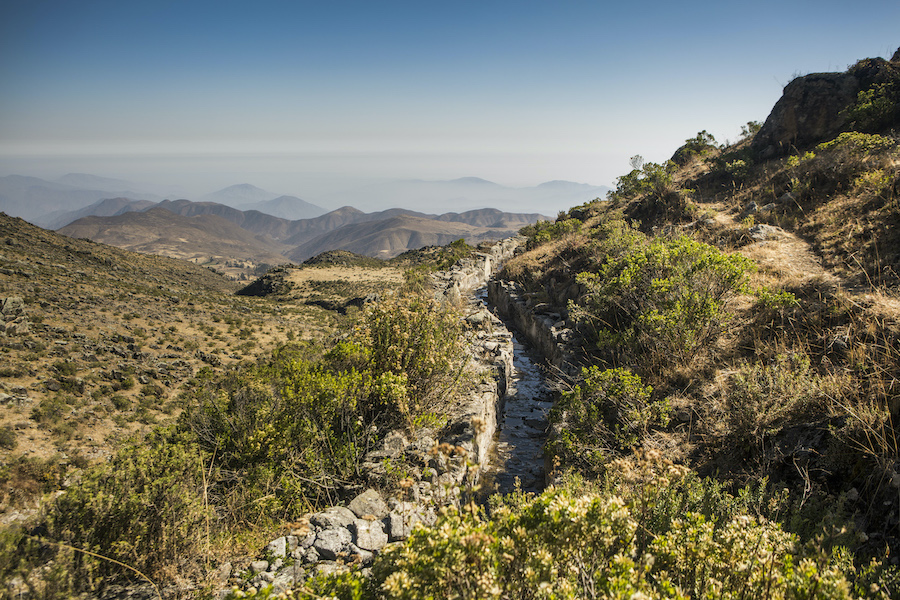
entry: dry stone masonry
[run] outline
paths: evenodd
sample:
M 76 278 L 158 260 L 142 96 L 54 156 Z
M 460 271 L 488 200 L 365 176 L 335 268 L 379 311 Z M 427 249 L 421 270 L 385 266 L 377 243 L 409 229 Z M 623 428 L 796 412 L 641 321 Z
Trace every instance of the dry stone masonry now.
M 497 317 L 480 305 L 469 308 L 465 315 L 474 373 L 480 374 L 478 380 L 456 404 L 439 439 L 426 429 L 410 437 L 398 431 L 389 434 L 377 449 L 367 454 L 361 466 L 371 487 L 358 494 L 346 507 L 336 506 L 311 514 L 286 535 L 273 539 L 260 558 L 239 569 L 228 563 L 221 565 L 216 575 L 220 597 L 225 599 L 235 588 L 247 591 L 272 586 L 273 593 L 281 593 L 316 575 L 336 572 L 354 567 L 367 568 L 384 546 L 406 539 L 417 525 L 433 526 L 441 506 L 458 506 L 466 500 L 465 494 L 475 486 L 487 461 L 497 428 L 513 367 L 513 349 L 512 334 Z M 486 284 L 495 269 L 521 246 L 522 238 L 511 238 L 498 243 L 490 251 L 460 262 L 450 270 L 434 276 L 438 299 L 458 303 Z M 398 493 L 387 497 L 377 490 L 383 489 L 394 465 L 403 464 L 405 478 Z

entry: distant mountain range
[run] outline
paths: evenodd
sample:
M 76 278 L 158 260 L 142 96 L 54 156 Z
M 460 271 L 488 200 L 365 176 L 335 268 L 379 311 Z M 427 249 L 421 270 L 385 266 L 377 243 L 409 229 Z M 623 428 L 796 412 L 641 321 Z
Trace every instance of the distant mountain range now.
M 554 215 L 558 212 L 600 197 L 604 199 L 610 188 L 605 186 L 596 186 L 565 181 L 552 181 L 532 187 L 518 188 L 504 186 L 480 178 L 469 177 L 459 179 L 440 181 L 406 180 L 375 184 L 326 196 L 320 199 L 322 203 L 334 206 L 349 205 L 365 210 L 381 206 L 391 206 L 415 209 L 423 206 L 451 208 L 458 211 L 465 211 L 487 207 L 493 207 L 504 211 L 535 212 Z
M 228 262 L 271 263 L 302 260 L 328 250 L 344 250 L 384 259 L 425 245 L 442 245 L 461 238 L 472 244 L 512 235 L 525 225 L 551 217 L 555 211 L 539 207 L 578 205 L 604 195 L 608 188 L 555 180 L 531 188 L 511 188 L 478 178 L 465 178 L 446 181 L 407 180 L 373 185 L 327 197 L 330 205 L 346 199 L 346 205 L 331 211 L 293 196 L 275 194 L 249 184 L 234 185 L 201 197 L 198 201 L 161 199 L 166 188 L 83 174 L 70 174 L 53 181 L 15 175 L 0 177 L 0 210 L 74 237 L 86 238 L 136 251 L 165 255 L 213 265 Z M 414 207 L 452 207 L 456 212 L 420 212 Z M 365 212 L 359 208 L 386 204 L 398 207 L 379 211 Z M 515 213 L 484 206 L 514 206 Z
M 379 258 L 390 258 L 408 250 L 430 245 L 442 245 L 463 238 L 471 244 L 513 236 L 520 228 L 545 217 L 539 214 L 506 213 L 493 209 L 431 215 L 397 208 L 375 213 L 365 213 L 349 206 L 311 219 L 287 220 L 254 210 L 244 211 L 213 202 L 169 201 L 148 204 L 144 201 L 124 202 L 114 199 L 92 205 L 96 210 L 113 214 L 84 216 L 59 229 L 60 233 L 77 238 L 85 238 L 135 251 L 191 260 L 198 263 L 215 265 L 236 262 L 277 264 L 289 261 L 299 262 L 328 250 L 344 250 Z

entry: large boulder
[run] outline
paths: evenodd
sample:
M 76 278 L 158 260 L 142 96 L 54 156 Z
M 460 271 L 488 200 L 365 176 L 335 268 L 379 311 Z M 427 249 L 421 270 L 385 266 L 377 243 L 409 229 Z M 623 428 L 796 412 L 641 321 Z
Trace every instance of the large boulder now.
M 856 102 L 860 92 L 882 84 L 896 84 L 900 79 L 900 49 L 889 61 L 879 58 L 863 59 L 843 73 L 817 73 L 796 78 L 788 84 L 763 125 L 752 141 L 751 148 L 760 159 L 767 159 L 787 154 L 793 149 L 806 149 L 824 141 L 831 140 L 851 125 L 845 110 Z
M 859 79 L 848 73 L 817 73 L 798 78 L 789 83 L 764 124 L 753 140 L 751 148 L 762 160 L 786 154 L 793 148 L 804 148 L 834 137 L 845 128 L 847 121 L 841 113 L 855 100 L 860 89 Z

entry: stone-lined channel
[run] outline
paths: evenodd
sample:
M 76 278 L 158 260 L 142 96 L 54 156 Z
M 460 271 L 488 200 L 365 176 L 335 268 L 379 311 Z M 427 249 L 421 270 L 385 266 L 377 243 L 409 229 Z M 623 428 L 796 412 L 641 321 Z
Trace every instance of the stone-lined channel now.
M 553 402 L 540 362 L 540 357 L 534 350 L 529 348 L 513 332 L 513 370 L 486 465 L 482 467 L 481 479 L 489 491 L 500 493 L 509 493 L 518 487 L 526 492 L 541 492 L 545 484 L 545 465 L 543 449 L 547 439 L 548 421 L 547 417 Z M 486 293 L 482 288 L 475 296 L 482 302 L 486 302 Z

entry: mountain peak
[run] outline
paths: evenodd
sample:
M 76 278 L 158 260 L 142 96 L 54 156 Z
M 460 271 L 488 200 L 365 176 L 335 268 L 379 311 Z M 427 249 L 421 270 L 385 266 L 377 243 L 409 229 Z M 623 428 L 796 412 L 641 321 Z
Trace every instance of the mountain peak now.
M 464 177 L 456 179 L 450 180 L 449 179 L 448 183 L 456 183 L 474 185 L 481 185 L 498 186 L 499 184 L 477 177 Z
M 201 200 L 222 203 L 230 206 L 238 204 L 248 204 L 258 202 L 265 202 L 274 199 L 280 195 L 262 189 L 247 183 L 233 185 L 211 193 L 200 198 Z

